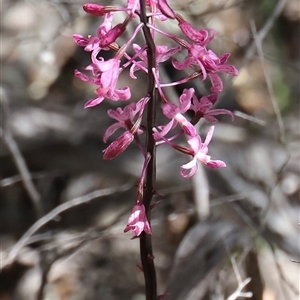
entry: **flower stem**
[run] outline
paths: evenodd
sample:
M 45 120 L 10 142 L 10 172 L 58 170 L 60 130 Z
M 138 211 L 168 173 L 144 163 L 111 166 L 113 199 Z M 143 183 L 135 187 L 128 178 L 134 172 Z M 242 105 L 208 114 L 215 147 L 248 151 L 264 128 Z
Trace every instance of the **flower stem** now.
M 146 26 L 148 22 L 146 12 L 146 0 L 140 0 L 140 16 L 141 22 L 145 25 L 142 29 L 147 44 L 148 72 L 148 83 L 147 92 L 150 99 L 147 104 L 147 131 L 146 150 L 150 155 L 151 158 L 146 171 L 146 180 L 144 190 L 143 205 L 144 203 L 147 219 L 151 225 L 151 202 L 154 191 L 154 187 L 156 179 L 156 155 L 155 141 L 152 133 L 152 129 L 155 125 L 156 121 L 156 105 L 157 97 L 154 77 L 151 69 L 156 67 L 156 48 L 149 28 Z M 140 237 L 140 253 L 142 266 L 145 280 L 146 300 L 157 300 L 157 292 L 156 273 L 154 263 L 154 259 L 152 247 L 152 236 L 143 232 Z

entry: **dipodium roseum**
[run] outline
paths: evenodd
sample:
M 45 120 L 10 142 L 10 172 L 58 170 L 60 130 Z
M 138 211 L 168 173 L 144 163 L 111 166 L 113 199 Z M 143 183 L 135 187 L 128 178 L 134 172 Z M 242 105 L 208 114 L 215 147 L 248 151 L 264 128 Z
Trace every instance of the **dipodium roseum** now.
M 144 230 L 147 234 L 151 234 L 151 229 L 148 221 L 146 216 L 145 209 L 144 205 L 140 203 L 136 203 L 133 208 L 130 215 L 126 226 L 124 230 L 124 232 L 132 231 L 135 235 L 135 236 L 139 236 Z
M 127 86 L 121 89 L 116 88 L 117 83 L 119 75 L 121 71 L 120 66 L 120 58 L 116 57 L 106 61 L 102 58 L 88 66 L 86 69 L 92 73 L 92 77 L 89 77 L 77 70 L 75 70 L 75 76 L 83 81 L 98 85 L 99 86 L 96 90 L 97 97 L 90 100 L 85 104 L 85 108 L 95 106 L 99 104 L 106 98 L 108 98 L 113 101 L 124 100 L 128 100 L 131 96 L 130 88 Z
M 135 122 L 134 121 L 135 116 L 138 114 L 142 116 L 145 106 L 149 98 L 145 97 L 147 98 L 143 98 L 136 103 L 131 103 L 128 105 L 123 108 L 125 109 L 119 108 L 115 110 L 109 109 L 107 113 L 109 117 L 113 118 L 113 119 L 117 120 L 117 122 L 108 127 L 104 135 L 103 140 L 106 144 L 107 139 L 117 130 L 120 128 L 124 128 L 130 131 L 133 127 Z M 140 134 L 142 133 L 142 129 L 137 129 L 137 133 Z
M 74 34 L 73 37 L 74 40 L 79 46 L 84 47 L 84 50 L 89 52 L 93 51 L 94 52 L 94 56 L 96 56 L 100 50 L 105 49 L 103 50 L 108 50 L 108 48 L 99 46 L 102 42 L 102 41 L 108 32 L 112 29 L 112 25 L 113 15 L 112 13 L 107 13 L 105 16 L 103 23 L 98 27 L 97 32 L 97 36 L 88 36 L 90 37 L 86 38 L 83 36 L 78 34 Z
M 183 70 L 189 67 L 199 66 L 202 73 L 202 80 L 206 79 L 208 75 L 212 84 L 211 92 L 220 93 L 223 89 L 223 83 L 220 77 L 217 73 L 225 73 L 230 74 L 234 76 L 238 76 L 238 72 L 235 67 L 231 65 L 227 65 L 226 63 L 230 55 L 228 52 L 219 57 L 211 50 L 208 50 L 204 47 L 196 44 L 188 45 L 188 56 L 184 60 L 180 62 L 173 59 L 172 63 L 175 68 L 179 70 Z
M 191 40 L 197 44 L 201 46 L 205 46 L 211 41 L 212 41 L 216 34 L 216 31 L 212 29 L 204 29 L 198 30 L 194 28 L 191 24 L 186 21 L 178 14 L 176 14 L 176 18 L 179 24 L 179 26 L 181 30 L 185 35 L 187 37 Z
M 137 56 L 142 60 L 140 61 L 134 61 L 130 69 L 130 74 L 131 78 L 136 79 L 135 72 L 142 69 L 143 70 L 147 72 L 147 70 L 148 62 L 146 49 L 142 49 L 139 45 L 135 44 L 133 44 L 133 48 L 136 54 L 135 56 Z M 162 45 L 156 45 L 155 50 L 156 48 L 156 64 L 155 68 L 156 72 L 158 72 L 159 64 L 166 61 L 171 57 L 173 56 L 181 50 L 181 46 L 174 47 L 169 49 L 168 46 Z
M 185 89 L 179 99 L 180 104 L 178 106 L 171 102 L 167 102 L 163 104 L 163 112 L 166 117 L 172 120 L 166 125 L 157 127 L 162 131 L 158 133 L 160 134 L 154 133 L 154 137 L 157 139 L 163 137 L 178 124 L 180 125 L 186 135 L 191 136 L 196 136 L 196 128 L 182 115 L 191 107 L 191 99 L 194 93 L 194 88 L 189 89 Z
M 211 126 L 208 132 L 205 140 L 203 144 L 201 139 L 202 138 L 198 135 L 188 140 L 188 142 L 191 147 L 193 159 L 188 163 L 181 166 L 181 175 L 186 178 L 192 177 L 196 172 L 198 168 L 198 162 L 204 163 L 206 165 L 211 168 L 218 168 L 225 167 L 226 165 L 223 161 L 219 160 L 212 160 L 210 156 L 206 154 L 208 153 L 208 146 L 212 138 L 214 130 L 214 126 Z
M 214 116 L 216 115 L 227 114 L 231 116 L 232 120 L 234 119 L 234 114 L 230 111 L 226 109 L 213 109 L 213 106 L 217 100 L 218 94 L 214 93 L 207 96 L 204 96 L 199 99 L 194 95 L 193 94 L 192 104 L 189 108 L 195 112 L 195 116 L 194 117 L 191 121 L 192 124 L 195 124 L 203 117 L 208 121 L 212 123 L 217 123 L 218 121 Z

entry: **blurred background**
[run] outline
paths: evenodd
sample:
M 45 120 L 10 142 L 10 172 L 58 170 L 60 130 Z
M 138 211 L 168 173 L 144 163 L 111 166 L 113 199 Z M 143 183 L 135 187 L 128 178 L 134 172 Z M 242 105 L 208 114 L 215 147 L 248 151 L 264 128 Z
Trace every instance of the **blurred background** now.
M 93 109 L 84 109 L 84 103 L 94 96 L 93 87 L 73 77 L 74 69 L 81 69 L 89 64 L 89 54 L 73 42 L 72 34 L 95 35 L 102 18 L 93 18 L 84 13 L 81 0 L 3 0 L 1 8 L 1 217 L 0 249 L 1 253 L 0 300 L 42 300 L 90 300 L 145 299 L 143 275 L 140 268 L 138 239 L 131 240 L 131 233 L 123 233 L 135 196 L 135 188 L 142 166 L 142 157 L 134 145 L 117 158 L 109 162 L 103 161 L 102 150 L 107 147 L 102 140 L 106 128 L 114 122 L 108 118 L 106 111 L 121 104 L 105 102 Z M 216 106 L 234 111 L 236 116 L 233 123 L 227 115 L 219 119 L 210 149 L 211 157 L 226 161 L 227 167 L 220 170 L 210 170 L 201 166 L 192 181 L 180 177 L 180 166 L 188 159 L 166 147 L 158 147 L 157 191 L 162 195 L 155 198 L 161 203 L 153 209 L 153 241 L 159 293 L 168 292 L 170 300 L 227 299 L 238 299 L 238 289 L 248 277 L 252 279 L 242 290 L 254 293 L 251 299 L 276 300 L 299 298 L 300 271 L 299 237 L 300 139 L 299 111 L 300 87 L 300 5 L 298 0 L 209 0 L 169 0 L 170 6 L 198 28 L 214 28 L 218 34 L 210 46 L 217 54 L 232 53 L 229 62 L 239 69 L 239 77 L 223 77 L 225 87 Z M 119 85 L 131 85 L 133 102 L 143 97 L 147 81 L 142 73 L 136 81 L 130 80 L 127 72 L 122 72 Z M 183 88 L 194 87 L 198 96 L 209 94 L 209 88 L 198 79 L 188 85 L 166 90 L 169 98 L 177 99 Z M 160 72 L 165 82 L 183 78 L 187 74 L 174 72 L 170 63 L 165 63 Z M 165 30 L 181 35 L 174 21 L 162 24 Z M 202 121 L 198 128 L 204 139 L 210 125 Z M 131 34 L 135 24 L 131 24 L 120 44 Z M 160 36 L 158 44 L 171 43 Z M 118 13 L 114 22 L 122 20 L 124 15 Z M 118 1 L 106 1 L 100 4 L 122 3 Z M 162 125 L 168 122 L 159 116 Z M 109 141 L 121 134 L 121 129 Z M 24 237 L 28 229 L 32 230 Z

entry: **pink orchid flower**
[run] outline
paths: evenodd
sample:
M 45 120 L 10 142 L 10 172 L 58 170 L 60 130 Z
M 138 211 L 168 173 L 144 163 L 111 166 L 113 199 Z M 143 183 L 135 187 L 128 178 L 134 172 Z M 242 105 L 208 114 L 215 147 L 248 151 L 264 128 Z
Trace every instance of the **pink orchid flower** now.
M 108 32 L 112 29 L 112 25 L 113 15 L 112 13 L 107 13 L 105 16 L 103 23 L 98 27 L 97 32 L 97 36 L 88 36 L 90 37 L 86 38 L 83 36 L 78 34 L 74 34 L 73 37 L 74 41 L 80 46 L 85 48 L 83 49 L 88 52 L 92 51 L 97 53 L 93 54 L 96 56 L 99 51 L 103 49 L 104 50 L 108 50 L 108 48 L 104 47 L 100 47 L 101 42 Z
M 123 232 L 127 232 L 131 230 L 136 236 L 139 236 L 144 230 L 147 234 L 151 234 L 151 229 L 148 221 L 146 216 L 145 209 L 144 205 L 138 202 L 134 206 L 129 217 L 127 224 Z
M 120 107 L 115 110 L 109 109 L 107 112 L 108 116 L 118 121 L 115 123 L 108 127 L 104 135 L 103 140 L 106 144 L 108 138 L 117 130 L 120 128 L 124 128 L 128 130 L 131 130 L 134 125 L 134 118 L 137 114 L 142 115 L 143 112 L 146 104 L 148 100 L 148 98 L 143 98 L 136 103 L 131 103 L 128 105 L 124 107 L 124 109 L 120 108 Z M 136 133 L 141 134 L 142 133 L 142 129 L 138 129 Z
M 154 133 L 154 139 L 158 139 L 166 135 L 170 131 L 178 124 L 182 127 L 183 131 L 189 136 L 196 136 L 196 129 L 182 114 L 186 112 L 190 108 L 191 104 L 191 99 L 194 93 L 194 88 L 185 89 L 179 99 L 179 106 L 171 102 L 166 102 L 163 106 L 163 112 L 166 117 L 172 120 L 166 125 L 157 127 L 162 130 L 158 133 Z
M 208 151 L 208 145 L 210 142 L 212 138 L 214 129 L 214 126 L 211 126 L 208 132 L 204 143 L 203 144 L 201 138 L 199 135 L 195 136 L 188 140 L 189 145 L 190 145 L 193 152 L 193 159 L 188 163 L 181 166 L 181 175 L 186 178 L 192 177 L 196 172 L 198 168 L 198 161 L 203 163 L 209 167 L 212 168 L 218 168 L 225 167 L 226 165 L 223 161 L 217 160 L 211 160 L 211 156 L 207 155 Z
M 136 54 L 141 60 L 142 61 L 133 61 L 133 63 L 130 69 L 130 74 L 131 78 L 136 79 L 137 77 L 133 74 L 137 71 L 142 69 L 143 70 L 147 72 L 148 62 L 146 49 L 142 49 L 139 45 L 135 44 L 133 44 L 133 48 Z M 156 45 L 156 64 L 155 69 L 158 70 L 158 68 L 159 64 L 166 61 L 181 50 L 181 47 L 179 46 L 172 48 L 168 49 L 168 47 L 164 45 Z
M 205 46 L 211 41 L 212 41 L 216 34 L 216 31 L 213 29 L 203 29 L 199 30 L 194 28 L 191 24 L 183 19 L 181 15 L 177 14 L 176 13 L 176 18 L 179 24 L 179 26 L 184 35 L 195 43 L 201 46 Z
M 126 227 L 125 226 L 124 232 L 126 232 L 130 230 L 134 232 L 135 236 L 139 236 L 144 230 L 146 234 L 151 234 L 151 230 L 149 222 L 147 218 L 145 210 L 145 206 L 142 203 L 144 188 L 145 176 L 148 164 L 149 164 L 151 157 L 149 153 L 145 156 L 145 159 L 140 179 L 137 190 L 137 199 L 129 217 Z
M 85 108 L 95 106 L 99 104 L 106 98 L 108 98 L 113 101 L 124 100 L 128 100 L 131 96 L 130 88 L 127 86 L 121 89 L 116 88 L 117 83 L 120 72 L 120 59 L 117 57 L 106 61 L 102 58 L 99 59 L 97 63 L 93 63 L 85 69 L 92 72 L 92 78 L 90 78 L 84 74 L 77 70 L 75 70 L 75 76 L 83 81 L 98 85 L 100 86 L 96 90 L 97 97 L 90 100 L 85 104 Z
M 202 80 L 206 79 L 208 75 L 212 84 L 211 92 L 220 93 L 223 89 L 223 83 L 220 77 L 217 73 L 218 72 L 230 74 L 234 76 L 238 76 L 238 71 L 235 67 L 231 65 L 227 65 L 226 63 L 230 55 L 228 52 L 219 57 L 212 51 L 208 50 L 204 47 L 196 44 L 191 44 L 193 45 L 188 46 L 188 55 L 181 63 L 173 59 L 172 63 L 175 68 L 179 70 L 182 70 L 188 67 L 193 67 L 193 65 L 198 65 L 202 73 Z
M 84 47 L 84 50 L 89 52 L 93 50 L 92 59 L 96 57 L 100 50 L 109 50 L 109 45 L 115 42 L 118 37 L 126 30 L 126 26 L 128 19 L 123 22 L 118 24 L 112 28 L 112 20 L 113 16 L 112 13 L 106 13 L 104 21 L 98 28 L 97 32 L 97 36 L 90 36 L 86 38 L 78 34 L 74 34 L 73 37 L 74 41 L 80 46 Z M 98 7 L 98 4 L 89 4 L 88 9 L 93 11 L 94 6 Z M 96 14 L 101 12 L 96 9 Z M 90 6 L 93 6 L 92 10 Z
M 203 117 L 208 121 L 212 123 L 216 123 L 219 121 L 214 117 L 212 116 L 216 115 L 227 114 L 231 116 L 232 120 L 234 119 L 234 114 L 230 111 L 226 109 L 214 109 L 212 108 L 215 103 L 217 100 L 218 94 L 214 93 L 207 96 L 204 96 L 199 99 L 194 94 L 192 103 L 193 102 L 189 109 L 193 110 L 195 113 L 195 115 L 191 122 L 191 123 L 195 124 Z
M 141 1 L 137 0 L 127 0 L 127 8 L 134 12 L 135 11 L 139 11 L 140 9 L 140 4 L 139 2 Z

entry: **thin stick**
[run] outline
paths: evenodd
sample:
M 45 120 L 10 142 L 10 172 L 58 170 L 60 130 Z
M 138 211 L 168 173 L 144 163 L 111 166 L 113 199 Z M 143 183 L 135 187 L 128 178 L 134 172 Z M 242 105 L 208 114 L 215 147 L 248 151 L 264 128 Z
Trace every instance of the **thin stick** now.
M 233 255 L 230 255 L 230 258 L 234 272 L 238 282 L 238 286 L 235 292 L 228 297 L 227 300 L 234 300 L 240 297 L 249 298 L 251 298 L 253 294 L 251 293 L 253 292 L 242 292 L 243 288 L 251 281 L 251 278 L 247 278 L 243 281 L 242 282 L 241 276 L 238 269 L 235 258 Z
M 118 187 L 108 188 L 94 191 L 83 196 L 73 199 L 58 206 L 36 222 L 27 230 L 21 238 L 14 246 L 8 255 L 7 260 L 3 262 L 0 268 L 1 269 L 10 264 L 14 261 L 20 251 L 27 243 L 30 239 L 30 237 L 46 224 L 52 220 L 57 216 L 63 212 L 69 209 L 100 197 L 106 196 L 115 193 L 123 192 L 131 188 L 134 185 L 131 183 L 127 183 Z
M 104 225 L 99 228 L 95 228 L 75 239 L 73 238 L 69 240 L 70 244 L 74 243 L 74 240 L 79 239 L 79 243 L 67 248 L 60 251 L 55 251 L 55 248 L 57 248 L 57 245 L 52 246 L 46 245 L 40 248 L 41 260 L 40 264 L 42 272 L 41 280 L 41 284 L 38 291 L 36 300 L 43 300 L 45 292 L 45 287 L 47 283 L 48 275 L 51 270 L 52 266 L 57 260 L 67 256 L 67 255 L 71 256 L 77 251 L 84 248 L 85 246 L 93 240 L 99 239 L 99 237 L 103 237 L 108 234 L 112 234 L 112 230 L 108 228 L 110 228 L 119 222 L 120 218 L 126 214 L 128 214 L 128 209 L 126 208 L 121 211 L 116 217 L 107 224 Z M 66 243 L 68 242 L 65 238 L 64 241 Z
M 256 38 L 261 42 L 263 41 L 270 30 L 273 26 L 276 20 L 282 12 L 287 0 L 279 0 L 272 13 L 265 23 L 264 25 L 259 31 Z M 244 64 L 246 64 L 253 56 L 257 47 L 256 45 L 256 41 L 254 40 L 250 47 L 249 47 L 245 56 Z
M 34 184 L 33 183 L 29 170 L 18 146 L 18 145 L 14 139 L 11 130 L 9 122 L 9 118 L 10 114 L 8 104 L 8 100 L 2 88 L 0 92 L 2 97 L 1 102 L 3 118 L 2 117 L 3 123 L 3 127 L 0 128 L 0 135 L 4 140 L 8 148 L 8 149 L 12 156 L 18 170 L 24 186 L 27 192 L 35 210 L 38 218 L 43 215 L 43 211 L 41 203 L 41 197 Z
M 250 24 L 252 32 L 255 42 L 260 61 L 262 66 L 267 86 L 273 108 L 274 111 L 277 119 L 279 130 L 279 138 L 280 142 L 284 142 L 285 136 L 284 130 L 284 126 L 282 118 L 273 87 L 267 67 L 265 63 L 261 41 L 258 37 L 254 20 L 250 20 Z

